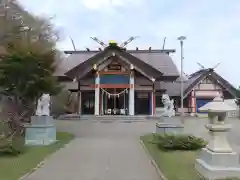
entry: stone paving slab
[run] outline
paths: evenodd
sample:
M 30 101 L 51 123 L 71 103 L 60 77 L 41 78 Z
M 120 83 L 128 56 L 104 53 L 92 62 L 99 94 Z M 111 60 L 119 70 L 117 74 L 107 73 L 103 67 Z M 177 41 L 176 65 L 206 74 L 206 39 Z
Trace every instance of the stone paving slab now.
M 137 132 L 131 134 L 129 131 L 132 127 L 127 128 L 128 124 L 124 125 L 104 124 L 94 124 L 88 125 L 88 131 L 92 132 L 91 136 L 86 135 L 82 137 L 78 137 L 65 147 L 48 158 L 43 166 L 27 178 L 27 180 L 159 180 L 159 177 L 148 156 L 142 147 L 139 141 L 139 136 Z M 116 133 L 113 132 L 115 128 Z M 98 129 L 95 129 L 97 125 Z
M 156 121 L 151 121 L 127 123 L 122 122 L 104 123 L 95 123 L 88 121 L 56 121 L 56 124 L 59 131 L 66 131 L 71 132 L 77 137 L 71 143 L 48 158 L 42 168 L 39 169 L 26 179 L 29 180 L 157 180 L 158 176 L 147 155 L 144 151 L 139 142 L 139 137 L 142 135 L 155 132 L 156 128 Z M 188 118 L 185 123 L 184 131 L 187 133 L 202 137 L 208 140 L 209 136 L 208 133 L 204 126 L 207 122 L 207 119 L 193 118 Z M 233 128 L 228 136 L 230 143 L 235 150 L 240 154 L 240 120 L 236 119 L 231 119 L 227 122 L 233 124 Z

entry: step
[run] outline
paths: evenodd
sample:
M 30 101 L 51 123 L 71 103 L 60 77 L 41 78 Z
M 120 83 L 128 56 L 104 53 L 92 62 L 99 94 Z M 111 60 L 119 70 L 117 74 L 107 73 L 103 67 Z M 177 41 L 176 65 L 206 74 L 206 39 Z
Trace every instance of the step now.
M 140 115 L 132 116 L 114 115 L 110 116 L 110 115 L 97 116 L 93 115 L 87 115 L 69 114 L 65 114 L 67 115 L 62 115 L 57 119 L 64 120 L 85 120 L 102 121 L 137 121 L 154 120 L 160 120 L 160 117 L 154 116 Z

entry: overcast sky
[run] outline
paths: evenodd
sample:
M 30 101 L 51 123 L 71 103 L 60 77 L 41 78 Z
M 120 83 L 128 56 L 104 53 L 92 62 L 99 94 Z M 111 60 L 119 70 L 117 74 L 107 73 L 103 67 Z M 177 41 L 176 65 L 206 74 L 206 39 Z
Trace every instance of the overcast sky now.
M 29 10 L 38 15 L 49 15 L 55 17 L 54 21 L 61 30 L 65 38 L 59 44 L 59 48 L 63 50 L 73 50 L 71 42 L 67 37 L 70 36 L 74 39 L 77 49 L 83 49 L 88 46 L 91 50 L 100 47 L 88 37 L 95 36 L 107 43 L 110 40 L 115 40 L 120 43 L 132 36 L 140 36 L 139 38 L 128 45 L 128 48 L 134 48 L 138 46 L 140 50 L 148 47 L 157 48 L 162 47 L 164 37 L 167 37 L 165 48 L 174 49 L 178 52 L 171 56 L 180 69 L 180 45 L 176 37 L 183 35 L 188 37 L 184 44 L 184 52 L 185 56 L 184 63 L 184 71 L 189 74 L 199 69 L 198 62 L 207 68 L 214 67 L 217 63 L 221 63 L 215 70 L 231 83 L 236 86 L 240 86 L 240 62 L 239 58 L 240 44 L 240 0 L 234 0 L 229 1 L 223 0 L 203 0 L 199 1 L 187 0 L 50 0 L 46 1 L 40 0 L 21 0 L 20 2 Z

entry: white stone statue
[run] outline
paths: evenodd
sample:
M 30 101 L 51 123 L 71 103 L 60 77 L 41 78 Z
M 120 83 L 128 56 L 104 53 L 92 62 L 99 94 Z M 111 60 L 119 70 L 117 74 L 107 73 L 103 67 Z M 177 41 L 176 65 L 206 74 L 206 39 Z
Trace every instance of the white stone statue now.
M 48 94 L 42 94 L 42 95 L 38 100 L 36 112 L 36 116 L 49 116 L 50 114 L 49 105 L 50 107 L 50 95 Z
M 170 96 L 169 98 L 168 94 L 163 94 L 162 97 L 162 101 L 164 105 L 164 113 L 163 111 L 162 116 L 169 117 L 175 116 L 174 101 L 175 100 L 170 100 Z

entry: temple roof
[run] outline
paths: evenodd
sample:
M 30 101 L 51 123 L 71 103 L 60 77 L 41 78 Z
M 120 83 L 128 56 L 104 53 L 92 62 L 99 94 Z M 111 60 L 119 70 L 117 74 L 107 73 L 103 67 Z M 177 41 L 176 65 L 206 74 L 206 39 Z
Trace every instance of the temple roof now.
M 151 76 L 164 76 L 171 77 L 170 80 L 175 80 L 179 75 L 178 70 L 172 59 L 169 55 L 169 52 L 174 52 L 172 49 L 171 51 L 165 50 L 124 50 L 116 49 L 113 51 L 117 51 L 119 56 L 121 56 Z M 86 67 L 92 67 L 94 63 L 98 62 L 99 59 L 103 59 L 109 50 L 108 48 L 103 51 L 64 51 L 69 56 L 59 64 L 58 69 L 55 75 L 58 76 L 65 76 L 63 75 L 72 76 L 81 69 L 86 69 Z
M 229 92 L 234 96 L 236 97 L 237 89 L 226 80 L 213 70 L 214 69 L 209 68 L 207 69 L 202 69 L 200 70 L 195 72 L 188 77 L 188 79 L 183 82 L 184 92 L 184 97 L 186 97 L 199 82 L 200 81 L 204 78 L 210 75 L 213 78 L 225 89 Z M 168 90 L 165 92 L 171 96 L 180 96 L 181 81 L 179 79 L 178 81 L 172 82 L 161 82 L 159 85 L 161 89 L 164 89 Z

